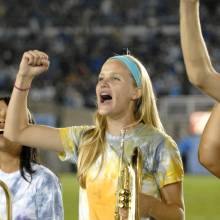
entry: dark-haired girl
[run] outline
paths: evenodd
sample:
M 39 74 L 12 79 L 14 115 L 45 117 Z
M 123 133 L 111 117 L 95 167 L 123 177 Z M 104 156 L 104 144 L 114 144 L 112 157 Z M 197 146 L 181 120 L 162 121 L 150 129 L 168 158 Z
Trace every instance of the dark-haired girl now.
M 58 178 L 47 168 L 37 163 L 37 153 L 36 149 L 21 145 L 10 141 L 3 136 L 5 122 L 5 118 L 7 113 L 7 108 L 9 101 L 9 97 L 0 98 L 0 180 L 4 181 L 9 187 L 12 197 L 12 216 L 13 220 L 63 220 L 63 209 L 61 189 Z M 0 191 L 0 219 L 6 219 L 5 197 L 1 188 Z M 29 123 L 33 124 L 34 122 L 30 113 L 29 116 Z

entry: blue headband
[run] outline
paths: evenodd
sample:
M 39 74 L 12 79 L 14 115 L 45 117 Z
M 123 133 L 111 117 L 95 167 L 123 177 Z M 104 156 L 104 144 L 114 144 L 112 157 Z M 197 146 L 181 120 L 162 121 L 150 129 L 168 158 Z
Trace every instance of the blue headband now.
M 114 56 L 110 59 L 116 59 L 120 61 L 125 64 L 127 68 L 128 68 L 134 79 L 138 88 L 142 87 L 141 86 L 141 74 L 139 69 L 137 65 L 132 59 L 125 55 L 116 55 L 118 56 Z

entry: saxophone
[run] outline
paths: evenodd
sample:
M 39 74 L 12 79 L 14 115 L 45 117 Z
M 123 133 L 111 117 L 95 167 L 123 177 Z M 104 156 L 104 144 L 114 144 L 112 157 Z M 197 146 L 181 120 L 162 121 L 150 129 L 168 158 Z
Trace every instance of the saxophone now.
M 118 182 L 116 196 L 115 219 L 116 220 L 122 220 L 124 219 L 120 216 L 119 211 L 121 208 L 129 210 L 128 211 L 128 216 L 127 220 L 140 220 L 141 218 L 139 211 L 139 204 L 138 195 L 140 191 L 141 193 L 142 179 L 142 170 L 143 162 L 142 155 L 141 151 L 139 147 L 135 147 L 129 162 L 125 156 L 124 148 L 124 144 L 125 130 L 122 131 L 121 148 L 121 153 L 119 161 L 119 167 Z
M 5 194 L 6 200 L 7 217 L 7 220 L 12 220 L 12 208 L 11 199 L 11 195 L 9 189 L 6 184 L 2 181 L 0 179 L 0 186 L 3 190 Z

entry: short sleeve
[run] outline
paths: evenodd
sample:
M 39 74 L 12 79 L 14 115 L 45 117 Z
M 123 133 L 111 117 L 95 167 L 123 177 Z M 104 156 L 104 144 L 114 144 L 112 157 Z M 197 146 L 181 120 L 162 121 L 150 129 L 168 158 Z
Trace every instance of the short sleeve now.
M 184 175 L 183 166 L 181 158 L 180 153 L 176 144 L 172 138 L 168 136 L 159 144 L 158 149 L 158 161 L 159 159 L 156 175 L 156 179 L 159 186 L 161 188 L 166 185 L 182 181 Z
M 47 174 L 43 176 L 43 180 L 38 182 L 38 184 L 36 194 L 36 213 L 37 219 L 52 220 L 50 219 L 57 220 L 64 220 L 64 214 L 62 197 L 61 188 L 58 178 L 53 174 L 48 174 L 47 172 Z
M 73 127 L 60 128 L 59 131 L 60 136 L 64 151 L 58 154 L 59 157 L 61 161 L 68 160 L 74 160 L 76 163 L 77 158 L 78 150 L 79 145 L 85 131 L 93 127 L 91 126 L 71 126 Z

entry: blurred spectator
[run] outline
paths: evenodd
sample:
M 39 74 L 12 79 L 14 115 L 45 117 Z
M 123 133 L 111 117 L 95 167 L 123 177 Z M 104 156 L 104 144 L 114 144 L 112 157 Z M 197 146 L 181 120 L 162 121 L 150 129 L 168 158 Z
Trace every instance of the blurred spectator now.
M 0 49 L 1 53 L 0 66 L 0 83 L 1 91 L 10 93 L 21 54 L 25 51 L 31 49 L 37 49 L 45 51 L 50 55 L 51 65 L 48 73 L 38 78 L 33 85 L 34 87 L 30 97 L 37 101 L 41 95 L 45 100 L 53 100 L 65 105 L 70 105 L 76 107 L 84 106 L 93 108 L 96 104 L 94 89 L 96 83 L 95 79 L 104 60 L 111 55 L 123 53 L 128 48 L 132 54 L 142 59 L 150 74 L 157 96 L 169 95 L 174 96 L 185 94 L 199 94 L 200 92 L 190 85 L 184 73 L 185 69 L 182 58 L 179 39 L 178 2 L 174 0 L 140 0 L 137 5 L 134 1 L 110 0 L 60 0 L 50 1 L 46 0 L 34 1 L 21 0 L 17 3 L 11 0 L 5 1 L 0 1 Z M 202 4 L 202 19 L 210 21 L 209 25 L 204 29 L 204 33 L 217 70 L 220 66 L 220 50 L 214 45 L 220 45 L 220 32 L 216 32 L 220 16 L 220 2 L 215 0 L 210 1 L 206 0 Z

